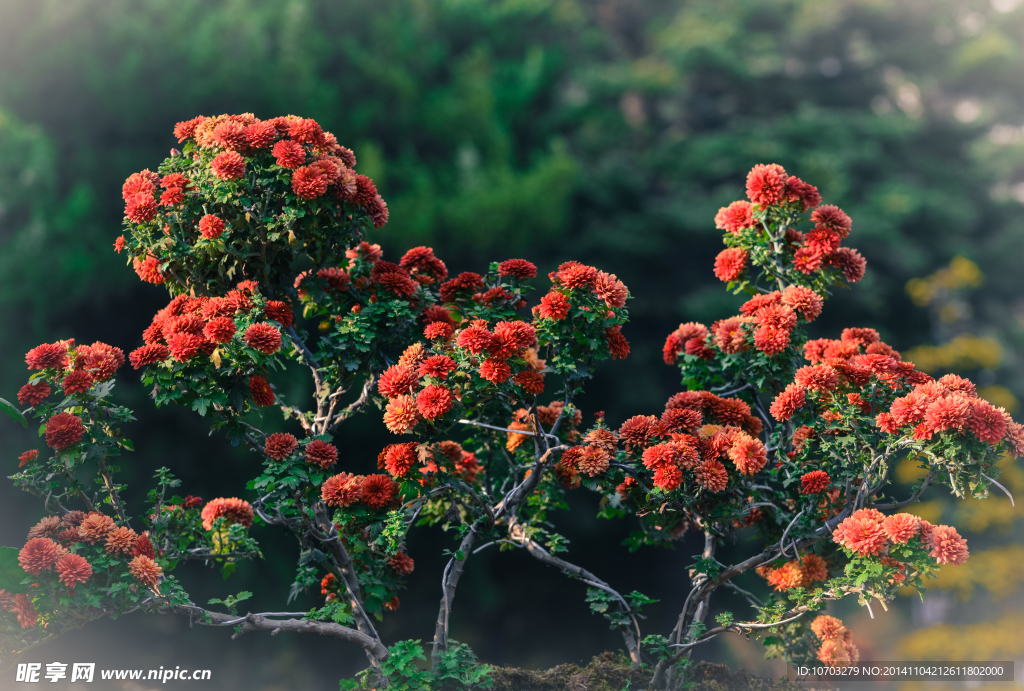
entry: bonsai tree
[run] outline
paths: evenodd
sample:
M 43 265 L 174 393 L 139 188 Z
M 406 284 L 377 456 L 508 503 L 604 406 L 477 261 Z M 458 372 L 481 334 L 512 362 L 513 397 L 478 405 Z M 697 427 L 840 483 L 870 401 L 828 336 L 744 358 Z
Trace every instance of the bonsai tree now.
M 526 259 L 511 259 L 453 277 L 429 247 L 414 247 L 393 263 L 366 237 L 386 224 L 389 211 L 370 179 L 356 172 L 356 156 L 312 120 L 290 116 L 261 121 L 249 114 L 195 118 L 174 127 L 180 146 L 157 169 L 134 174 L 124 183 L 125 233 L 114 244 L 142 279 L 171 293 L 127 359 L 159 405 L 186 405 L 260 460 L 262 468 L 237 494 L 208 501 L 177 493 L 180 483 L 167 468 L 156 469 L 148 507 L 128 509 L 115 465 L 132 444 L 120 430 L 133 414 L 114 400 L 115 376 L 126 362 L 124 352 L 104 343 L 47 342 L 26 353 L 29 381 L 3 409 L 18 421 L 37 420 L 41 444 L 22 453 L 13 482 L 41 499 L 48 515 L 29 529 L 24 546 L 0 549 L 0 651 L 7 660 L 69 629 L 135 611 L 186 616 L 195 624 L 236 627 L 236 636 L 258 631 L 326 634 L 363 648 L 368 670 L 342 687 L 462 688 L 488 684 L 489 669 L 448 635 L 460 577 L 474 555 L 486 549 L 519 550 L 585 584 L 586 601 L 619 632 L 632 665 L 646 670 L 652 688 L 675 688 L 684 678 L 690 649 L 723 634 L 765 635 L 769 655 L 834 662 L 858 659 L 854 638 L 839 619 L 818 614 L 829 601 L 852 596 L 867 608 L 968 558 L 967 545 L 952 526 L 936 526 L 902 511 L 936 482 L 960 497 L 984 497 L 996 482 L 997 460 L 1024 452 L 1024 429 L 955 375 L 934 380 L 905 361 L 870 328 L 846 328 L 837 339 L 808 340 L 804 327 L 819 316 L 831 288 L 859 282 L 866 262 L 844 243 L 851 231 L 851 218 L 777 165 L 756 165 L 747 180 L 749 201 L 735 201 L 715 217 L 727 245 L 713 271 L 732 291 L 750 296 L 738 314 L 710 325 L 684 323 L 665 340 L 664 361 L 681 369 L 682 388 L 659 412 L 612 423 L 601 413 L 585 416 L 574 404 L 600 361 L 626 357 L 627 287 L 612 274 L 571 261 L 548 275 L 539 302 L 530 295 L 538 269 Z M 602 519 L 638 521 L 631 548 L 666 545 L 695 530 L 704 542 L 688 572 L 690 591 L 660 601 L 680 611 L 672 631 L 643 632 L 641 609 L 657 602 L 638 592 L 625 594 L 569 557 L 553 518 L 576 488 L 599 493 Z M 224 598 L 221 612 L 196 605 L 173 573 L 183 562 L 198 561 L 230 573 L 239 561 L 266 558 L 297 561 L 290 595 L 320 587 L 324 605 L 307 612 L 237 613 L 240 597 Z M 428 669 L 412 663 L 426 654 L 418 641 L 383 641 L 374 624 L 398 608 L 398 591 L 415 570 L 404 541 L 415 527 L 442 524 L 458 540 L 444 571 Z M 373 474 L 360 474 L 371 462 L 338 453 L 342 425 L 359 413 L 380 415 L 395 440 L 380 451 Z M 910 456 L 928 471 L 910 497 L 894 496 L 888 484 L 892 465 Z M 292 554 L 264 555 L 247 530 L 255 523 L 279 527 L 298 543 Z M 310 372 L 313 394 L 307 401 L 286 400 L 279 390 L 290 360 Z M 706 621 L 713 596 L 722 588 L 741 594 L 751 610 Z M 759 546 L 743 561 L 728 566 L 717 559 L 719 547 L 743 532 Z M 735 584 L 746 571 L 764 577 L 760 596 Z

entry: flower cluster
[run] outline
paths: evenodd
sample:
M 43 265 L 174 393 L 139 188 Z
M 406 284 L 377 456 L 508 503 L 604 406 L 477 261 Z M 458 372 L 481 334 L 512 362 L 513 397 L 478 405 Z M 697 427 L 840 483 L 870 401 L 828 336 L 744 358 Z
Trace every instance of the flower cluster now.
M 817 288 L 842 280 L 852 284 L 858 282 L 864 275 L 866 262 L 856 250 L 840 245 L 851 234 L 851 218 L 835 205 L 822 205 L 817 188 L 787 173 L 781 165 L 760 163 L 751 170 L 747 179 L 747 201 L 737 201 L 719 210 L 715 218 L 716 227 L 727 232 L 725 240 L 729 247 L 718 255 L 715 264 L 715 276 L 742 289 L 757 282 L 757 277 L 745 277 L 748 265 L 757 267 L 769 282 L 780 280 L 801 285 L 813 285 Z M 811 228 L 804 230 L 797 227 L 802 215 L 808 212 Z
M 130 175 L 123 185 L 126 233 L 114 246 L 119 252 L 128 248 L 132 264 L 142 281 L 169 284 L 175 293 L 187 290 L 183 277 L 215 294 L 225 293 L 224 276 L 266 276 L 276 286 L 293 258 L 303 251 L 319 265 L 345 243 L 359 238 L 368 227 L 381 228 L 388 220 L 388 208 L 371 180 L 355 171 L 356 156 L 314 120 L 289 115 L 262 121 L 251 114 L 198 117 L 175 125 L 174 132 L 183 151 L 174 150 L 156 172 L 146 170 Z M 248 250 L 252 238 L 258 238 L 263 248 L 256 260 Z
M 955 528 L 944 525 L 936 526 L 911 514 L 899 513 L 886 516 L 875 509 L 861 509 L 842 521 L 833 533 L 833 541 L 852 553 L 863 556 L 888 557 L 890 548 L 895 545 L 905 545 L 914 540 L 925 548 L 937 565 L 947 564 L 956 565 L 964 563 L 969 555 L 966 540 L 960 537 Z M 886 565 L 897 567 L 902 571 L 902 564 L 891 563 Z M 898 581 L 904 580 L 901 574 Z
M 821 643 L 816 655 L 818 660 L 826 664 L 832 664 L 846 662 L 857 662 L 860 658 L 859 650 L 852 640 L 852 634 L 843 624 L 841 620 L 826 614 L 815 618 L 812 622 L 810 627 L 813 633 Z
M 221 297 L 195 297 L 179 295 L 157 313 L 143 333 L 144 345 L 131 352 L 129 359 L 133 367 L 144 371 L 146 381 L 157 384 L 157 403 L 173 400 L 182 403 L 206 402 L 200 405 L 205 413 L 206 407 L 243 409 L 242 397 L 258 407 L 273 405 L 276 397 L 266 377 L 266 368 L 283 349 L 286 343 L 282 334 L 295 320 L 288 300 L 264 300 L 255 281 L 242 281 Z M 188 387 L 175 386 L 175 380 L 188 377 L 194 382 Z

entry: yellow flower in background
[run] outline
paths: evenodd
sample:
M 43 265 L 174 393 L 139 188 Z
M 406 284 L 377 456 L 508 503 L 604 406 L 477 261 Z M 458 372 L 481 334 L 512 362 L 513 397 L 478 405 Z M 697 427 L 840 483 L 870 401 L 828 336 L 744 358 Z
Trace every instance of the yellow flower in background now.
M 996 369 L 1003 359 L 1003 350 L 999 341 L 993 338 L 981 337 L 969 334 L 963 334 L 954 338 L 948 343 L 936 346 L 928 345 L 917 346 L 904 353 L 904 359 L 911 361 L 921 370 L 926 372 L 980 369 Z M 1017 401 L 1008 390 L 1003 389 L 1015 402 Z M 992 387 L 1001 389 L 1004 387 Z
M 897 645 L 897 652 L 903 658 L 909 660 L 945 660 L 968 661 L 1013 660 L 1024 657 L 1024 636 L 1020 635 L 1024 628 L 1024 614 L 1013 613 L 993 621 L 988 621 L 973 625 L 959 626 L 944 624 L 919 629 L 900 639 Z
M 954 592 L 962 600 L 968 600 L 975 595 L 975 589 L 983 589 L 988 591 L 994 599 L 1001 600 L 1015 592 L 1024 581 L 1024 571 L 1021 567 L 1024 562 L 1024 545 L 1015 544 L 972 553 L 967 562 L 954 568 L 941 568 L 937 578 L 928 582 L 927 588 Z
M 948 291 L 979 287 L 984 281 L 984 275 L 974 262 L 962 256 L 955 256 L 948 266 L 927 277 L 911 279 L 906 285 L 905 290 L 915 305 L 922 307 L 926 306 L 944 289 Z

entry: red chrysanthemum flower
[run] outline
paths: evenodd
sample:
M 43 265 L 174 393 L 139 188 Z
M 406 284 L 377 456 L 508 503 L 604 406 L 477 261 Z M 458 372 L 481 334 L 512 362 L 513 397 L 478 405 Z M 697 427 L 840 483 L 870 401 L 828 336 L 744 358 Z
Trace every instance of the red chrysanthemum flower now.
M 584 448 L 577 461 L 576 466 L 578 471 L 592 477 L 594 477 L 604 472 L 609 468 L 610 462 L 610 457 L 608 452 L 600 447 L 587 445 Z
M 258 407 L 267 407 L 274 404 L 276 396 L 268 380 L 258 375 L 253 375 L 250 379 L 250 392 L 253 398 L 254 404 Z
M 277 137 L 277 131 L 273 123 L 265 121 L 260 122 L 256 122 L 246 126 L 244 133 L 246 143 L 250 147 L 256 149 L 264 148 L 270 145 Z
M 38 621 L 38 616 L 34 606 L 31 601 L 30 596 L 26 594 L 16 594 L 14 598 L 13 610 L 16 614 L 20 626 L 24 629 L 35 627 Z
M 472 325 L 462 330 L 457 337 L 456 344 L 460 347 L 467 349 L 470 353 L 477 355 L 481 353 L 485 350 L 490 350 L 494 343 L 494 335 L 484 326 Z
M 875 329 L 863 327 L 851 327 L 843 329 L 840 341 L 856 343 L 862 346 L 867 346 L 871 344 L 880 342 L 880 335 Z
M 248 529 L 253 523 L 255 514 L 253 508 L 247 501 L 234 497 L 228 498 L 216 498 L 207 503 L 202 510 L 200 516 L 205 530 L 211 530 L 215 521 L 223 516 L 228 524 L 239 524 Z
M 795 252 L 793 262 L 793 267 L 805 274 L 811 274 L 821 269 L 823 262 L 822 256 L 818 254 L 811 249 L 806 247 L 802 247 Z
M 168 350 L 171 356 L 176 360 L 183 362 L 188 360 L 195 356 L 203 347 L 205 341 L 202 337 L 192 333 L 186 332 L 172 333 L 168 338 Z
M 387 475 L 375 474 L 366 477 L 362 482 L 362 491 L 361 500 L 368 506 L 375 509 L 380 509 L 384 508 L 390 504 L 396 493 L 397 488 L 394 482 Z
M 1007 426 L 1006 419 L 1000 411 L 986 401 L 975 399 L 971 416 L 968 425 L 970 430 L 981 440 L 994 445 L 1003 440 L 1007 432 Z
M 131 363 L 134 369 L 138 369 L 145 366 L 161 362 L 169 356 L 169 351 L 167 347 L 159 344 L 152 344 L 143 346 L 133 351 L 129 357 Z
M 525 393 L 533 395 L 538 395 L 544 392 L 544 375 L 539 372 L 531 370 L 526 370 L 518 373 L 513 377 L 513 381 L 521 387 Z
M 593 289 L 596 285 L 598 270 L 594 267 L 582 264 L 575 261 L 569 261 L 560 265 L 557 272 L 557 278 L 561 285 L 571 290 L 578 288 L 585 287 Z
M 626 420 L 620 428 L 618 434 L 628 450 L 637 447 L 645 447 L 658 430 L 658 419 L 653 416 L 642 416 L 638 415 Z
M 754 347 L 768 355 L 776 355 L 785 351 L 790 342 L 791 332 L 786 329 L 778 328 L 777 327 L 759 327 L 754 332 Z
M 211 163 L 211 167 L 215 175 L 219 178 L 226 180 L 232 180 L 241 178 L 245 172 L 245 161 L 241 154 L 235 151 L 228 150 L 220 153 L 215 157 Z
M 56 570 L 60 581 L 70 588 L 74 588 L 77 583 L 85 583 L 92 577 L 92 568 L 88 561 L 82 556 L 75 554 L 67 554 L 59 558 L 56 564 Z
M 863 516 L 859 512 L 844 520 L 836 529 L 833 534 L 833 540 L 848 549 L 863 556 L 880 554 L 887 544 L 887 536 L 879 521 Z
M 337 462 L 338 456 L 338 449 L 333 445 L 321 440 L 315 440 L 308 443 L 305 449 L 305 455 L 307 462 L 326 468 Z
M 278 165 L 291 169 L 297 169 L 305 163 L 306 157 L 305 149 L 299 143 L 289 140 L 283 140 L 277 142 L 272 149 L 272 154 L 275 158 Z
M 116 528 L 116 525 L 111 517 L 98 512 L 90 512 L 81 521 L 78 526 L 79 541 L 93 544 L 100 542 L 105 541 L 108 534 Z
M 653 481 L 654 486 L 666 492 L 673 491 L 681 485 L 682 481 L 682 472 L 677 465 L 665 465 L 657 469 L 654 474 Z
M 754 221 L 751 202 L 746 201 L 734 201 L 726 207 L 720 208 L 715 217 L 715 222 L 716 228 L 735 234 L 744 228 L 751 227 L 754 225 Z
M 823 256 L 830 255 L 838 249 L 840 244 L 840 235 L 835 231 L 823 226 L 818 226 L 804 235 L 805 247 L 810 249 L 817 254 Z
M 685 408 L 670 408 L 665 410 L 660 421 L 661 430 L 666 433 L 681 432 L 693 432 L 702 425 L 702 413 L 697 410 Z
M 948 430 L 960 430 L 966 425 L 970 418 L 972 408 L 970 399 L 957 392 L 949 396 L 934 401 L 926 408 L 924 420 L 930 431 L 934 432 Z
M 94 381 L 106 381 L 112 378 L 125 361 L 124 352 L 120 349 L 98 341 L 88 346 L 78 346 L 77 351 L 78 357 L 75 364 L 75 369 L 80 369 L 89 372 Z
M 330 506 L 339 507 L 345 507 L 359 500 L 362 495 L 361 477 L 348 473 L 340 473 L 329 478 L 325 481 L 321 489 L 321 496 L 324 502 Z
M 828 488 L 831 483 L 831 479 L 827 472 L 820 470 L 815 470 L 802 475 L 801 480 L 801 493 L 811 495 L 818 494 Z
M 762 469 L 767 462 L 767 451 L 763 443 L 759 440 L 741 433 L 738 439 L 734 440 L 728 454 L 738 471 L 745 475 L 752 475 Z
M 401 434 L 410 430 L 419 421 L 419 413 L 415 399 L 410 395 L 406 394 L 391 399 L 387 405 L 384 415 L 384 421 L 388 430 L 395 434 Z
M 786 193 L 786 185 L 789 177 L 781 165 L 774 164 L 757 164 L 749 173 L 747 179 L 747 195 L 752 202 L 763 207 L 775 204 L 785 199 Z
M 558 321 L 567 317 L 571 306 L 569 299 L 566 295 L 556 291 L 552 291 L 543 297 L 539 306 L 539 314 L 542 318 L 546 318 Z
M 455 302 L 458 297 L 462 294 L 475 292 L 484 286 L 482 277 L 478 274 L 470 272 L 463 272 L 456 277 L 447 281 L 440 286 L 439 293 L 442 302 L 447 303 Z
M 503 321 L 496 324 L 493 331 L 494 342 L 489 349 L 494 355 L 501 357 L 510 357 L 520 350 L 530 347 L 536 340 L 535 328 L 529 323 L 521 321 Z
M 414 560 L 403 552 L 397 552 L 388 562 L 389 566 L 397 573 L 400 575 L 410 575 L 414 569 Z
M 41 571 L 51 568 L 59 559 L 61 546 L 50 538 L 35 538 L 27 541 L 24 547 L 20 550 L 18 559 L 22 569 L 33 575 L 39 575 Z
M 299 197 L 306 199 L 315 199 L 325 193 L 329 185 L 329 179 L 318 166 L 313 165 L 296 168 L 292 176 L 292 188 Z
M 650 470 L 656 470 L 671 465 L 678 465 L 680 450 L 676 444 L 670 443 L 662 443 L 650 446 L 643 451 L 641 458 L 643 465 Z
M 610 308 L 620 308 L 625 305 L 628 297 L 628 289 L 623 282 L 619 280 L 615 274 L 610 274 L 602 271 L 598 271 L 595 287 L 595 293 L 600 299 L 604 300 L 606 305 Z
M 406 475 L 417 462 L 416 445 L 415 441 L 410 443 L 396 444 L 389 445 L 382 454 L 383 458 L 383 467 L 391 474 L 396 477 L 400 477 Z
M 152 589 L 156 589 L 162 575 L 162 569 L 155 560 L 147 556 L 140 555 L 133 558 L 128 566 L 130 574 L 140 583 Z
M 212 138 L 215 144 L 230 150 L 241 150 L 246 148 L 248 143 L 244 125 L 234 120 L 225 120 L 216 126 L 212 132 Z
M 707 459 L 695 466 L 694 471 L 697 483 L 703 487 L 713 492 L 719 492 L 725 490 L 728 484 L 728 473 L 724 465 L 717 460 L 713 459 Z
M 414 295 L 418 288 L 419 284 L 415 281 L 404 271 L 400 272 L 395 272 L 383 273 L 378 279 L 378 284 L 387 290 L 401 297 L 408 297 Z
M 454 334 L 454 327 L 444 322 L 436 321 L 428 324 L 424 330 L 424 334 L 427 339 L 434 340 L 438 339 L 446 341 Z
M 155 257 L 150 255 L 141 261 L 137 258 L 132 258 L 133 268 L 141 280 L 154 284 L 159 284 L 164 282 L 165 278 L 160 269 L 160 261 Z
M 114 245 L 115 251 L 119 254 L 125 248 L 126 240 L 123 235 L 118 237 L 115 241 Z
M 628 340 L 621 334 L 621 325 L 619 325 L 605 330 L 606 339 L 612 359 L 624 359 L 629 355 L 630 347 Z
M 484 360 L 479 367 L 479 373 L 481 377 L 488 380 L 497 385 L 506 381 L 511 375 L 511 369 L 507 362 L 503 359 L 495 357 L 491 357 Z
M 536 277 L 537 273 L 537 267 L 532 263 L 523 259 L 510 259 L 500 263 L 498 267 L 498 276 L 511 276 L 520 279 L 527 279 Z
M 382 373 L 377 386 L 379 392 L 387 398 L 392 399 L 402 395 L 411 393 L 419 387 L 419 380 L 415 372 L 411 368 L 397 364 L 390 367 Z
M 231 340 L 236 332 L 236 328 L 234 320 L 229 317 L 218 317 L 208 322 L 203 329 L 203 334 L 206 339 L 215 343 L 225 343 Z
M 451 410 L 454 398 L 451 391 L 445 387 L 438 385 L 432 384 L 425 387 L 417 396 L 417 408 L 422 416 L 428 420 L 432 420 L 443 415 Z
M 849 235 L 852 225 L 852 221 L 848 215 L 836 206 L 832 205 L 821 205 L 811 215 L 810 220 L 817 224 L 831 229 L 837 232 L 844 239 Z
M 268 355 L 272 354 L 280 350 L 282 343 L 281 334 L 275 327 L 268 323 L 264 322 L 251 325 L 246 331 L 243 337 L 247 344 L 251 347 Z
M 135 223 L 143 223 L 152 219 L 156 214 L 158 210 L 158 205 L 157 201 L 150 193 L 144 192 L 140 192 L 127 199 L 125 210 L 125 216 L 131 221 Z
M 802 206 L 801 211 L 805 211 L 811 208 L 818 206 L 821 202 L 821 196 L 817 188 L 794 176 L 790 176 L 787 181 L 787 201 L 794 202 L 799 202 Z
M 936 382 L 949 392 L 960 393 L 969 398 L 973 398 L 977 396 L 977 391 L 975 386 L 970 380 L 955 374 L 948 374 L 939 378 Z
M 782 293 L 782 300 L 784 304 L 800 314 L 808 322 L 812 321 L 820 315 L 823 307 L 823 298 L 814 291 L 803 286 L 789 285 Z
M 715 276 L 720 280 L 724 282 L 728 282 L 738 280 L 744 273 L 748 258 L 747 252 L 740 248 L 727 248 L 718 254 L 715 261 L 714 272 Z
M 832 391 L 838 385 L 839 379 L 839 373 L 831 366 L 822 364 L 802 367 L 796 371 L 794 381 L 800 387 L 814 391 L 823 392 Z
M 25 360 L 29 370 L 39 370 L 49 368 L 66 368 L 68 364 L 67 359 L 67 348 L 64 344 L 58 343 L 51 344 L 42 344 L 32 349 L 26 353 Z
M 320 125 L 314 119 L 309 119 L 299 118 L 292 122 L 288 129 L 288 135 L 295 141 L 305 144 L 318 144 L 322 143 L 324 137 L 324 133 Z
M 866 269 L 866 260 L 855 250 L 851 248 L 841 247 L 829 256 L 829 263 L 833 266 L 839 268 L 847 282 L 852 284 L 860 281 L 864 276 Z
M 895 543 L 905 544 L 919 533 L 920 529 L 920 518 L 911 514 L 899 513 L 887 517 L 882 521 L 881 525 L 889 540 Z
M 39 452 L 35 448 L 30 450 L 26 451 L 19 456 L 19 468 L 20 468 L 31 462 L 35 461 L 39 456 Z
M 174 206 L 183 202 L 185 199 L 184 191 L 180 188 L 176 187 L 170 187 L 161 194 L 159 205 L 168 206 Z
M 457 368 L 455 361 L 448 357 L 443 355 L 435 355 L 427 358 L 419 364 L 418 371 L 419 376 L 424 377 L 429 376 L 440 379 L 447 379 L 447 373 Z M 399 393 L 409 393 L 411 389 L 408 391 L 403 391 Z
M 45 437 L 47 445 L 56 450 L 61 451 L 79 442 L 85 433 L 85 428 L 81 419 L 77 416 L 67 412 L 60 412 L 52 417 L 46 422 L 45 431 Z
M 84 393 L 92 388 L 92 376 L 87 372 L 82 372 L 81 370 L 77 372 L 73 372 L 63 379 L 60 383 L 60 385 L 68 396 L 78 393 Z
M 805 390 L 796 383 L 791 383 L 776 397 L 771 406 L 769 411 L 774 418 L 779 421 L 785 421 L 790 419 L 798 408 L 805 404 Z
M 200 220 L 198 225 L 200 233 L 207 239 L 215 239 L 221 236 L 225 229 L 225 223 L 222 219 L 215 215 L 209 214 L 205 214 Z
M 193 137 L 197 126 L 206 119 L 204 116 L 196 116 L 198 117 L 185 121 L 176 123 L 173 133 L 179 143 L 183 142 L 187 139 Z
M 935 526 L 928 538 L 932 548 L 929 554 L 940 564 L 958 565 L 963 563 L 969 558 L 969 553 L 966 540 L 960 536 L 954 527 L 945 525 Z
M 148 535 L 144 533 L 137 538 L 132 550 L 132 557 L 145 556 L 155 560 L 156 556 L 154 547 Z
M 44 381 L 33 384 L 31 383 L 22 386 L 17 395 L 17 399 L 21 405 L 32 406 L 36 406 L 52 393 L 49 385 Z
M 438 281 L 444 280 L 449 275 L 444 262 L 435 256 L 432 247 L 420 246 L 407 251 L 400 260 L 399 266 L 412 274 Z
M 797 319 L 794 311 L 780 302 L 775 304 L 767 305 L 758 310 L 754 315 L 756 322 L 759 327 L 782 330 L 789 332 L 796 326 Z
M 287 433 L 275 433 L 268 436 L 265 442 L 264 449 L 268 457 L 279 461 L 285 459 L 293 453 L 299 448 L 299 443 L 294 435 Z

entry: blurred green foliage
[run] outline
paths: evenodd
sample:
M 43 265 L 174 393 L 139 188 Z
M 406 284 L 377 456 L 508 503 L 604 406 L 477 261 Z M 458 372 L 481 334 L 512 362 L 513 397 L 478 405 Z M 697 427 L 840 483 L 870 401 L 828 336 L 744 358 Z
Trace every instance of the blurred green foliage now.
M 156 165 L 173 145 L 172 124 L 199 114 L 251 111 L 263 118 L 292 112 L 319 120 L 359 156 L 358 170 L 374 178 L 391 209 L 391 222 L 374 237 L 392 257 L 418 244 L 432 244 L 452 271 L 485 269 L 487 262 L 522 255 L 546 269 L 575 258 L 619 275 L 635 297 L 625 334 L 634 344 L 630 359 L 602 369 L 584 408 L 606 408 L 610 420 L 657 409 L 678 386 L 677 374 L 660 362 L 661 341 L 680 321 L 725 318 L 737 305 L 712 275 L 712 259 L 722 246 L 712 220 L 716 209 L 741 196 L 746 173 L 755 162 L 776 162 L 818 187 L 855 219 L 850 243 L 869 259 L 866 280 L 830 303 L 814 334 L 834 336 L 840 325 L 876 326 L 897 349 L 920 344 L 931 328 L 926 311 L 914 309 L 902 286 L 962 255 L 978 263 L 988 280 L 970 299 L 979 335 L 998 337 L 1007 351 L 998 378 L 1019 395 L 1024 391 L 1020 258 L 1024 249 L 1024 89 L 1024 7 L 1017 0 L 282 0 L 0 0 L 0 324 L 0 387 L 11 395 L 25 376 L 20 354 L 39 342 L 75 335 L 133 350 L 152 313 L 167 300 L 159 288 L 141 284 L 111 247 L 121 225 L 120 185 L 131 172 Z M 184 415 L 151 434 L 197 454 L 209 442 Z M 573 549 L 600 544 L 587 523 Z M 3 458 L 12 458 L 14 441 L 0 443 Z

